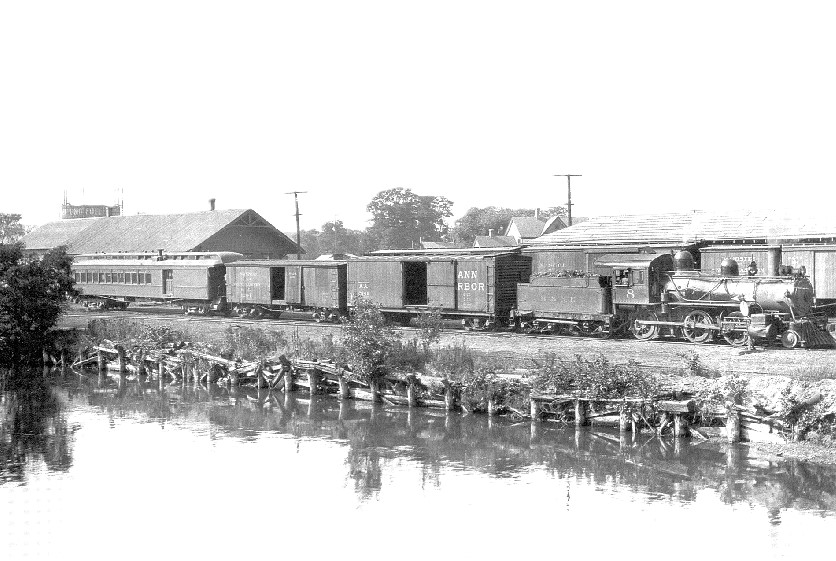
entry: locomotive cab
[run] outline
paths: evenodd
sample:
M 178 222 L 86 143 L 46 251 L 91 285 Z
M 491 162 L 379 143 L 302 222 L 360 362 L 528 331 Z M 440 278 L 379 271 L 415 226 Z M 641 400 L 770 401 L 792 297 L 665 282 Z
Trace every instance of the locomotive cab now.
M 599 274 L 612 276 L 613 305 L 643 305 L 660 302 L 660 295 L 663 284 L 661 277 L 662 273 L 672 270 L 673 264 L 671 254 L 607 254 L 596 260 L 595 265 Z

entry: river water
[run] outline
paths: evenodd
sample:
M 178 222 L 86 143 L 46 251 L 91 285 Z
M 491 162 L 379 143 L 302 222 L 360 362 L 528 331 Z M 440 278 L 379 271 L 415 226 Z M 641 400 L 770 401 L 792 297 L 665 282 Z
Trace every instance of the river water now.
M 29 383 L 7 378 L 0 397 L 0 559 L 190 559 L 277 558 L 289 555 L 354 559 L 453 559 L 578 555 L 635 559 L 662 556 L 769 559 L 831 554 L 836 534 L 836 468 L 758 456 L 747 447 L 660 439 L 647 434 L 620 438 L 617 432 L 568 427 L 385 406 L 320 397 L 177 385 L 160 388 L 156 383 L 55 371 L 28 376 Z

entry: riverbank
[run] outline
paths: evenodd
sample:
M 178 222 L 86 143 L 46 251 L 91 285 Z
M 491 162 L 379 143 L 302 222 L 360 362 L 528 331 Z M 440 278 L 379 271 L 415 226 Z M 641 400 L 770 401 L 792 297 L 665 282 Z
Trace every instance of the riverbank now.
M 672 353 L 670 344 L 658 344 L 670 354 L 664 366 L 632 360 L 618 362 L 619 353 L 571 353 L 579 342 L 616 349 L 621 342 L 581 341 L 574 339 L 553 340 L 547 349 L 564 348 L 563 352 L 530 349 L 531 340 L 517 346 L 511 361 L 505 349 L 485 349 L 485 342 L 503 338 L 444 333 L 434 345 L 434 362 L 421 364 L 420 345 L 408 344 L 417 334 L 409 332 L 391 364 L 401 382 L 410 375 L 425 376 L 424 398 L 444 404 L 447 399 L 444 383 L 454 386 L 456 405 L 470 412 L 508 411 L 542 416 L 545 420 L 560 423 L 575 423 L 575 403 L 579 398 L 588 402 L 595 423 L 628 424 L 627 430 L 671 431 L 674 426 L 667 427 L 658 407 L 659 395 L 681 402 L 688 425 L 698 426 L 726 424 L 727 404 L 733 404 L 742 425 L 744 438 L 756 441 L 748 444 L 770 455 L 836 465 L 836 447 L 833 442 L 836 407 L 836 383 L 827 367 L 784 375 L 719 370 L 702 359 L 712 348 L 698 347 Z M 339 346 L 331 330 L 317 340 L 300 336 L 298 326 L 266 329 L 230 325 L 206 327 L 208 322 L 191 322 L 181 336 L 191 344 L 207 345 L 220 349 L 234 341 L 239 350 L 249 348 L 251 358 L 272 352 L 309 360 L 332 360 Z M 109 321 L 111 325 L 99 333 L 98 337 L 125 338 L 132 329 L 163 328 L 157 318 Z M 645 406 L 653 401 L 647 391 L 657 391 L 651 420 Z M 635 404 L 607 410 L 606 404 L 618 400 Z M 532 395 L 539 396 L 542 409 L 527 408 Z M 394 391 L 388 401 L 410 403 L 403 400 Z M 602 390 L 602 384 L 627 386 L 616 391 L 611 388 Z M 766 357 L 773 352 L 768 350 L 752 353 Z M 779 360 L 774 371 L 784 371 Z

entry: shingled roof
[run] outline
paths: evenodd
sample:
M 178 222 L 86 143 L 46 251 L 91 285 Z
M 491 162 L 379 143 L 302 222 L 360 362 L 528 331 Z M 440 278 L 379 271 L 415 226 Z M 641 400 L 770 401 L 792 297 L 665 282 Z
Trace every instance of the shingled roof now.
M 480 236 L 475 237 L 474 243 L 473 247 L 480 248 L 490 248 L 513 247 L 517 247 L 517 240 L 511 236 Z
M 545 223 L 537 218 L 528 216 L 520 216 L 516 217 L 512 217 L 508 227 L 506 229 L 506 235 L 509 235 L 512 225 L 516 225 L 518 231 L 521 237 L 526 239 L 539 237 L 542 234 Z
M 57 247 L 69 245 L 70 240 L 92 225 L 99 218 L 85 218 L 81 219 L 69 219 L 52 222 L 37 228 L 24 236 L 23 242 L 27 250 L 38 251 L 46 251 Z
M 35 230 L 23 239 L 27 250 L 40 250 L 65 244 L 70 254 L 81 254 L 107 252 L 142 252 L 162 249 L 168 252 L 197 251 L 221 231 L 238 226 L 245 227 L 254 227 L 267 234 L 288 253 L 296 252 L 296 244 L 254 211 L 249 209 L 207 211 L 181 214 L 119 216 L 93 219 L 63 220 L 49 223 Z M 72 235 L 66 236 L 73 228 L 66 226 L 70 222 L 85 222 L 84 227 L 78 225 Z M 55 245 L 46 245 L 51 241 L 60 241 Z
M 570 245 L 687 244 L 706 241 L 763 240 L 819 240 L 836 238 L 836 220 L 825 216 L 807 216 L 789 215 L 780 211 L 759 211 L 754 210 L 724 213 L 698 211 L 656 214 L 605 216 L 591 218 L 584 222 L 542 236 L 532 241 L 531 246 L 558 245 Z

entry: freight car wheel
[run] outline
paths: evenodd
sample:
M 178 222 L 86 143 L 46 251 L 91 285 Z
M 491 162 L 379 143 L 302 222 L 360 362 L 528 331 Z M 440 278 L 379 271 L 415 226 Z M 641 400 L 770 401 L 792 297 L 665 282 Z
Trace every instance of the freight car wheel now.
M 685 338 L 694 343 L 703 343 L 711 341 L 714 337 L 714 330 L 697 326 L 702 325 L 715 325 L 709 313 L 702 310 L 694 310 L 687 315 L 683 324 L 682 331 Z
M 633 314 L 631 321 L 631 330 L 636 338 L 642 340 L 649 340 L 658 339 L 660 330 L 658 325 L 639 324 L 638 321 L 658 321 L 658 317 L 656 313 L 651 310 L 642 309 Z
M 748 343 L 749 337 L 749 333 L 746 330 L 742 331 L 732 331 L 724 333 L 723 337 L 730 345 L 738 347 L 744 346 Z M 725 316 L 725 318 L 735 318 L 735 322 L 739 318 L 745 318 L 741 312 L 732 312 Z
M 789 329 L 781 334 L 781 342 L 784 347 L 788 349 L 792 349 L 797 347 L 800 342 L 800 337 L 798 333 L 793 329 Z

